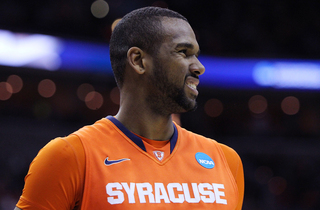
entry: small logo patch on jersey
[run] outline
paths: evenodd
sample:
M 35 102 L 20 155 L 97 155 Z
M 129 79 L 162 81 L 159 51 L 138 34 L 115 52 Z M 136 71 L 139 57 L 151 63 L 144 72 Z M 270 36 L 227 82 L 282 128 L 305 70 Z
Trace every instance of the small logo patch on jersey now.
M 153 151 L 154 154 L 156 158 L 160 161 L 162 161 L 162 160 L 164 156 L 164 152 L 162 151 Z
M 127 158 L 125 158 L 117 160 L 108 160 L 109 157 L 107 157 L 104 162 L 105 164 L 105 165 L 109 166 L 110 165 L 116 164 L 124 161 L 131 160 Z
M 215 165 L 214 161 L 211 158 L 211 157 L 204 153 L 200 152 L 199 152 L 197 153 L 196 153 L 195 157 L 198 163 L 202 166 L 208 169 L 212 169 Z

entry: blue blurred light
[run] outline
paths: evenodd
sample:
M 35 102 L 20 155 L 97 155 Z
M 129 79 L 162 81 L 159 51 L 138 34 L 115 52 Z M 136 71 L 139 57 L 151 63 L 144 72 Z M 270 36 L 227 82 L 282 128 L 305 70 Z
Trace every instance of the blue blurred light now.
M 113 76 L 109 55 L 109 48 L 107 43 L 96 43 L 64 39 L 46 35 L 13 33 L 5 30 L 0 30 L 0 47 L 0 65 L 16 66 L 17 67 L 24 66 L 47 70 L 65 71 L 97 73 Z M 205 87 L 239 89 L 260 89 L 264 88 L 285 89 L 299 89 L 320 90 L 320 60 L 274 59 L 227 58 L 217 57 L 203 55 L 199 57 L 200 62 L 205 66 L 206 72 L 200 78 L 200 85 Z

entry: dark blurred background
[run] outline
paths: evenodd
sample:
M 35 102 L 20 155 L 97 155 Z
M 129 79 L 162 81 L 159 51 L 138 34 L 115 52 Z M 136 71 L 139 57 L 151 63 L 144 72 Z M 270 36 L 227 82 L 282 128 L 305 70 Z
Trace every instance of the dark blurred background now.
M 293 59 L 320 59 L 320 0 L 246 0 L 242 1 L 230 0 L 178 0 L 162 1 L 140 0 L 107 0 L 109 11 L 105 17 L 96 17 L 92 11 L 93 0 L 27 0 L 0 0 L 0 29 L 17 33 L 42 34 L 106 46 L 110 37 L 112 23 L 134 9 L 146 6 L 154 6 L 167 7 L 180 13 L 187 17 L 196 34 L 203 55 L 222 58 Z M 215 139 L 234 148 L 243 159 L 246 186 L 243 210 L 291 210 L 320 209 L 320 90 L 259 88 L 255 89 L 224 88 L 204 86 L 200 84 L 199 107 L 195 112 L 177 116 L 182 126 L 190 130 Z M 0 68 L 0 210 L 13 209 L 23 189 L 24 179 L 30 163 L 40 149 L 49 141 L 58 136 L 64 136 L 87 124 L 91 124 L 104 116 L 116 114 L 119 104 L 119 95 L 112 75 L 93 72 L 73 71 L 46 71 L 25 66 L 15 67 L 3 64 Z M 9 81 L 17 81 L 18 87 L 11 87 L 11 93 L 7 93 Z

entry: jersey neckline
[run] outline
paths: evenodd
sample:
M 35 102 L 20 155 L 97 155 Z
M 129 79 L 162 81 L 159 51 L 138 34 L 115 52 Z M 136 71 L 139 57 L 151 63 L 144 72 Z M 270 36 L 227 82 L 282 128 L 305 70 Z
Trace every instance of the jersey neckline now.
M 144 144 L 142 139 L 133 133 L 129 130 L 119 121 L 114 117 L 112 116 L 107 116 L 106 118 L 112 122 L 115 125 L 130 139 L 139 147 L 144 151 L 147 152 Z M 173 124 L 174 132 L 171 138 L 170 139 L 170 154 L 172 153 L 176 145 L 178 137 L 178 134 L 177 129 L 174 123 L 171 124 Z

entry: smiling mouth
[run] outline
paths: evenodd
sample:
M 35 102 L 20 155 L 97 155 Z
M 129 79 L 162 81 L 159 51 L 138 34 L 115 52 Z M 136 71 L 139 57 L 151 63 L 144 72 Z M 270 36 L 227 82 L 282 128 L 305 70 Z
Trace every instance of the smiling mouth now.
M 187 83 L 186 85 L 190 88 L 194 90 L 197 90 L 197 86 L 195 84 L 191 83 Z
M 197 76 L 190 75 L 186 77 L 185 85 L 189 88 L 190 91 L 191 89 L 190 93 L 192 96 L 192 98 L 196 98 L 198 94 L 197 85 L 198 87 L 199 81 L 199 80 Z
M 190 93 L 192 98 L 195 99 L 198 95 L 197 85 L 193 83 L 189 83 L 191 82 L 187 83 L 186 84 L 186 85 L 189 89 L 190 90 L 192 91 Z

